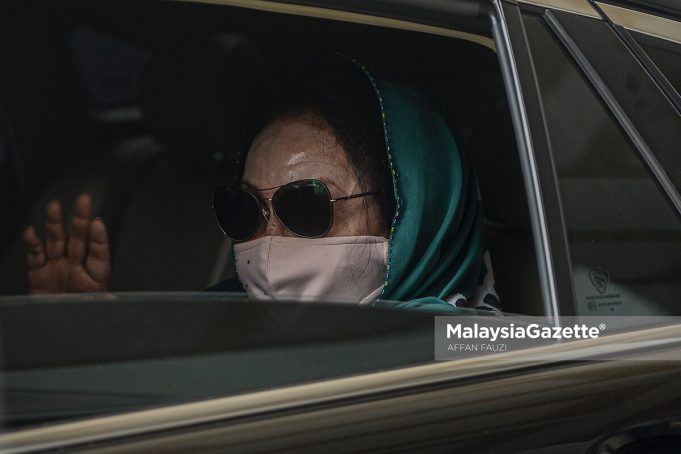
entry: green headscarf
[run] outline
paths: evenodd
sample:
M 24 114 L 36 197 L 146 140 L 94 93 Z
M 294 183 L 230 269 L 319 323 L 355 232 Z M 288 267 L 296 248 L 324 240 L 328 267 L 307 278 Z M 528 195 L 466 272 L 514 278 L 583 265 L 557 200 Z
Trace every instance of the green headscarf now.
M 362 67 L 372 84 L 377 95 L 383 121 L 385 142 L 391 168 L 396 207 L 389 238 L 388 269 L 383 291 L 374 305 L 442 311 L 457 311 L 444 299 L 460 293 L 470 302 L 486 271 L 483 261 L 483 217 L 477 184 L 471 162 L 461 150 L 452 132 L 439 112 L 421 96 L 410 88 L 394 83 L 377 79 Z M 388 300 L 404 301 L 397 304 Z

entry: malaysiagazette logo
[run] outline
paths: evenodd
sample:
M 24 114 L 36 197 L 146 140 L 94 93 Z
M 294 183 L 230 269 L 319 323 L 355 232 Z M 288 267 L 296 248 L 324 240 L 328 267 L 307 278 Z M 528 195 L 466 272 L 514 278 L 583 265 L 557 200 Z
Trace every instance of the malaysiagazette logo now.
M 591 316 L 587 315 L 571 316 L 522 316 L 509 314 L 504 316 L 475 315 L 435 316 L 433 344 L 435 360 L 463 360 L 506 352 L 514 354 L 500 356 L 498 360 L 523 362 L 528 359 L 553 362 L 557 360 L 586 359 L 601 361 L 605 359 L 621 359 L 625 351 L 637 351 L 650 340 L 661 342 L 660 346 L 675 342 L 681 335 L 668 336 L 666 331 L 658 331 L 662 327 L 670 330 L 677 329 L 681 334 L 681 317 L 669 316 Z M 677 351 L 667 347 L 668 357 L 675 361 L 681 361 Z M 639 333 L 633 339 L 630 333 Z M 659 358 L 657 353 L 649 358 Z M 637 360 L 641 357 L 636 353 Z
M 468 327 L 461 324 L 446 323 L 446 335 L 447 339 L 452 339 L 483 340 L 491 342 L 495 342 L 499 340 L 522 339 L 556 339 L 560 340 L 595 339 L 599 338 L 602 328 L 583 324 L 575 324 L 572 326 L 554 327 L 544 326 L 534 323 L 526 325 L 516 325 L 512 322 L 507 326 L 480 326 L 477 322 Z

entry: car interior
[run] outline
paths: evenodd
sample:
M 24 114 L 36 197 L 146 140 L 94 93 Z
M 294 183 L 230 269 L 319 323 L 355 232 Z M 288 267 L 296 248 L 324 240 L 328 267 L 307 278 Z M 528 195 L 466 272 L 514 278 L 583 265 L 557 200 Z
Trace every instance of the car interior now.
M 503 311 L 535 315 L 543 314 L 526 192 L 500 67 L 489 30 L 472 30 L 473 35 L 443 36 L 400 29 L 221 5 L 157 1 L 98 1 L 72 0 L 61 2 L 10 0 L 0 4 L 0 57 L 4 63 L 0 76 L 0 203 L 4 215 L 0 224 L 0 295 L 26 294 L 26 260 L 20 233 L 31 223 L 41 230 L 46 202 L 59 198 L 67 214 L 77 193 L 91 193 L 96 213 L 108 226 L 113 264 L 111 291 L 199 291 L 232 276 L 230 245 L 220 232 L 209 206 L 213 188 L 234 179 L 235 155 L 244 121 L 265 80 L 268 66 L 298 52 L 339 52 L 349 55 L 385 77 L 415 86 L 441 107 L 461 143 L 475 162 L 485 212 L 486 238 Z

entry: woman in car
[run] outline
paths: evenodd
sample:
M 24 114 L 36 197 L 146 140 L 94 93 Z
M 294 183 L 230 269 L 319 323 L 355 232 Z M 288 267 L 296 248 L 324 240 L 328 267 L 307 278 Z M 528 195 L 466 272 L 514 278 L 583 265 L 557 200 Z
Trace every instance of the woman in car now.
M 441 115 L 423 97 L 408 87 L 373 77 L 364 67 L 342 56 L 330 56 L 289 65 L 277 75 L 272 91 L 257 111 L 241 154 L 238 182 L 215 190 L 213 204 L 220 228 L 232 240 L 238 279 L 223 283 L 209 290 L 244 291 L 257 298 L 292 298 L 331 299 L 373 305 L 389 304 L 401 307 L 447 310 L 457 307 L 498 308 L 490 263 L 482 242 L 482 210 L 473 169 Z M 106 291 L 111 271 L 107 231 L 101 218 L 92 220 L 89 195 L 76 199 L 70 235 L 66 236 L 60 204 L 54 200 L 47 205 L 46 242 L 42 242 L 31 225 L 23 234 L 28 255 L 29 292 Z

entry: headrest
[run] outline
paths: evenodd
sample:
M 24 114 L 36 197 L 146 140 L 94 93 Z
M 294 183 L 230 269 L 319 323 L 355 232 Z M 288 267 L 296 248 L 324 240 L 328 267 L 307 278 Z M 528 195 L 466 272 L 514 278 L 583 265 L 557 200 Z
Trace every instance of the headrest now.
M 215 35 L 208 37 L 194 39 L 156 53 L 149 62 L 143 80 L 141 97 L 145 122 L 151 134 L 170 150 L 202 159 L 209 157 L 215 160 L 232 160 L 240 138 L 244 120 L 248 117 L 260 90 L 265 70 L 264 58 L 252 43 L 241 37 L 232 35 Z

